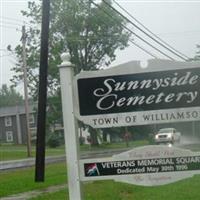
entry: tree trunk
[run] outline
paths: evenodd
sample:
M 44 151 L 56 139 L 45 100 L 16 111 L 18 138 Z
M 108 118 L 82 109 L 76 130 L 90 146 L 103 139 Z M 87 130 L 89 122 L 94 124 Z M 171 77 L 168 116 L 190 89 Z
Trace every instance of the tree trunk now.
M 79 128 L 80 130 L 79 142 L 81 146 L 82 144 L 83 146 L 84 142 L 82 134 L 82 128 L 81 127 Z
M 96 129 L 90 128 L 89 129 L 89 130 L 91 138 L 91 146 L 99 146 L 97 135 L 97 133 Z
M 103 142 L 107 142 L 107 133 L 105 132 L 103 132 Z
M 130 132 L 129 134 L 127 127 L 125 127 L 124 139 L 126 144 L 126 147 L 130 147 L 129 146 Z

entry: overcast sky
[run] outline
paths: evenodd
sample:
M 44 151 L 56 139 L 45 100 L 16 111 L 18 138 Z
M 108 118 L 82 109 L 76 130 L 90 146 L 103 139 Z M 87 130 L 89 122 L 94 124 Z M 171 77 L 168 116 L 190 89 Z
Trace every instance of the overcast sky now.
M 199 26 L 200 18 L 200 1 L 149 1 L 119 0 L 117 2 L 152 31 L 175 48 L 187 55 L 189 57 L 194 57 L 196 49 L 196 44 L 200 44 L 200 24 Z M 0 0 L 0 64 L 0 86 L 5 83 L 10 84 L 9 81 L 13 74 L 10 69 L 13 67 L 15 60 L 12 55 L 8 56 L 11 53 L 4 51 L 9 43 L 14 47 L 20 43 L 21 32 L 20 32 L 23 21 L 20 11 L 21 10 L 27 9 L 27 0 Z M 131 46 L 122 52 L 118 52 L 116 61 L 111 65 L 115 65 L 132 60 L 146 60 L 151 58 L 150 56 L 131 44 L 129 45 Z M 152 52 L 160 58 L 165 58 L 149 48 L 138 39 L 134 38 L 136 42 Z M 130 26 L 131 29 L 142 35 L 139 31 Z M 147 39 L 150 43 L 151 40 Z M 120 10 L 117 6 L 116 8 Z

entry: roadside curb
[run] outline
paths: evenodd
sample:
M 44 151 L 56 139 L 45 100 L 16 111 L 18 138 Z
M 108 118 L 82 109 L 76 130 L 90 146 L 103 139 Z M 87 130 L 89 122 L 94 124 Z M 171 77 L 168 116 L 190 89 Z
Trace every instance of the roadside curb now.
M 16 160 L 6 161 L 0 161 L 0 172 L 11 170 L 15 169 L 22 168 L 30 167 L 35 165 L 35 158 L 27 158 L 25 159 Z M 112 155 L 120 153 L 124 151 L 130 150 L 132 148 L 122 148 L 118 149 L 113 149 L 97 151 L 89 151 L 81 152 L 81 159 L 86 159 L 91 158 L 98 157 L 98 158 L 107 156 L 108 157 L 112 156 Z M 61 155 L 57 156 L 49 156 L 45 158 L 45 164 L 61 162 L 66 161 L 66 156 L 64 155 Z
M 28 158 L 26 159 L 19 160 L 5 161 L 1 161 L 0 164 L 0 172 L 4 170 L 8 170 L 20 168 L 26 167 L 30 167 L 35 165 L 35 158 Z M 45 159 L 45 163 L 47 163 L 45 164 L 58 162 L 65 161 L 66 158 L 64 154 L 63 156 L 54 156 L 46 157 Z

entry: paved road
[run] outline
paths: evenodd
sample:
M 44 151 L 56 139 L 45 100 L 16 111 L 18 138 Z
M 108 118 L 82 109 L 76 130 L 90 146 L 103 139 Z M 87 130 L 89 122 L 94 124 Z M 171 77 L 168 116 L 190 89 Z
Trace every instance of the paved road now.
M 19 168 L 23 168 L 30 167 L 35 165 L 35 158 L 28 158 L 26 159 L 19 160 L 5 161 L 1 161 L 0 164 L 0 172 L 3 171 L 11 170 Z M 81 159 L 93 158 L 108 157 L 112 156 L 113 154 L 117 154 L 122 152 L 125 151 L 130 150 L 126 148 L 125 150 L 123 147 L 123 149 L 98 151 L 93 151 L 83 152 L 81 155 Z M 46 157 L 45 162 L 47 164 L 51 163 L 62 162 L 66 160 L 65 154 L 60 156 L 52 156 Z
M 20 168 L 30 167 L 35 165 L 35 158 L 30 158 L 26 159 L 20 160 L 4 161 L 1 161 L 0 164 L 0 171 L 11 170 L 15 169 Z M 123 149 L 118 149 L 104 150 L 94 151 L 82 152 L 81 155 L 81 159 L 93 158 L 110 157 L 115 154 L 119 154 L 120 153 L 132 149 L 130 148 L 121 148 Z M 187 149 L 189 149 L 193 151 L 200 151 L 200 145 L 198 142 L 197 144 L 187 143 L 185 141 L 185 143 L 174 145 L 176 147 Z M 46 164 L 65 161 L 65 155 L 60 155 L 62 156 L 56 156 L 46 157 L 46 161 L 45 162 Z
M 0 164 L 0 172 L 2 171 L 15 169 L 20 168 L 30 167 L 35 165 L 35 158 L 26 158 L 28 159 L 17 160 L 5 161 L 1 161 Z M 58 156 L 46 157 L 45 162 L 45 163 L 49 164 L 48 163 L 60 162 L 65 160 L 65 156 L 64 155 L 62 156 Z

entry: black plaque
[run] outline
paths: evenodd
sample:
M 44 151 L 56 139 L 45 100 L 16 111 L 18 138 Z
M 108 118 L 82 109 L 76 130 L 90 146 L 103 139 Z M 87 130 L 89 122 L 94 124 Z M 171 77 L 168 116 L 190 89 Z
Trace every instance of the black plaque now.
M 192 68 L 190 69 L 181 69 L 143 73 L 119 75 L 101 77 L 91 78 L 80 78 L 77 83 L 78 87 L 80 116 L 85 116 L 107 114 L 133 112 L 166 109 L 196 107 L 200 105 L 200 77 L 199 79 L 200 72 L 200 68 Z
M 172 172 L 191 171 L 196 170 L 200 170 L 200 156 L 187 156 L 183 157 L 161 158 L 144 159 L 138 160 L 111 161 L 106 162 L 86 163 L 84 165 L 84 173 L 85 177 L 104 176 L 128 175 L 133 174 L 144 174 L 153 173 Z

